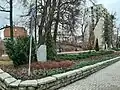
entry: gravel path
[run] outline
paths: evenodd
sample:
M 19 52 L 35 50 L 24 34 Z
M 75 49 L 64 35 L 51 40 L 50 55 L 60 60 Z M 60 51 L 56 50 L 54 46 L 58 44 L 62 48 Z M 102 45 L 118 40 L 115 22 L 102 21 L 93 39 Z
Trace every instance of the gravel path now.
M 120 90 L 120 61 L 116 63 L 111 65 L 112 66 L 109 66 L 99 71 L 84 79 L 78 81 L 74 83 L 60 89 L 58 90 Z

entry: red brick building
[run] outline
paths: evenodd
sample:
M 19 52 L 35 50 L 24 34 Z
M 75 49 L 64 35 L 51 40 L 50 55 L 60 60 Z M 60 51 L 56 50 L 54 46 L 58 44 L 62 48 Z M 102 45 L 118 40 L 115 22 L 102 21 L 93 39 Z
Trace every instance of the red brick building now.
M 14 26 L 13 29 L 13 36 L 14 38 L 19 37 L 27 36 L 27 32 L 24 27 Z M 4 34 L 4 38 L 9 38 L 10 36 L 10 27 L 6 28 L 5 27 Z

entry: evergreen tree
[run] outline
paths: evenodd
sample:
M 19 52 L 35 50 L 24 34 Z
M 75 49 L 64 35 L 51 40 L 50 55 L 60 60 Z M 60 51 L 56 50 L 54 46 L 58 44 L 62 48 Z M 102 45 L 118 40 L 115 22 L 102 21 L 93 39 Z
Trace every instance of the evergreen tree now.
M 104 22 L 103 33 L 104 44 L 107 44 L 108 48 L 112 48 L 110 47 L 113 46 L 113 40 L 112 42 L 113 36 L 113 32 L 114 22 L 115 16 L 113 15 L 106 14 Z

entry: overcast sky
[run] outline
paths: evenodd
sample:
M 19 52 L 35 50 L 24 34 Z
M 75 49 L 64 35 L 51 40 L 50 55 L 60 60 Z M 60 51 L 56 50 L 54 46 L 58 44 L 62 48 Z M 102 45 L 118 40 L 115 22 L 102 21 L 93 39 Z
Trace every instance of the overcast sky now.
M 110 13 L 115 13 L 116 11 L 116 15 L 118 16 L 116 16 L 118 20 L 117 19 L 117 24 L 120 24 L 120 0 L 100 0 L 96 2 L 100 3 L 98 4 L 103 4 L 105 8 L 107 8 Z
M 13 0 L 14 4 L 13 2 L 13 21 L 16 21 L 17 23 L 17 19 L 18 20 L 20 15 L 22 14 L 23 10 L 23 9 L 19 3 L 18 4 L 17 0 Z M 5 12 L 0 12 L 0 29 L 2 26 L 6 26 L 4 25 L 9 24 L 9 13 L 8 12 L 6 13 L 7 12 L 3 13 Z M 10 4 L 6 4 L 4 1 L 5 0 L 0 0 L 0 4 L 1 6 L 6 8 L 7 7 L 8 7 L 7 10 L 9 10 L 9 5 Z
M 112 13 L 116 12 L 117 14 L 118 22 L 116 23 L 119 23 L 120 21 L 119 17 L 120 19 L 120 7 L 119 3 L 120 5 L 120 0 L 98 0 L 97 3 L 102 4 L 103 4 L 105 8 L 107 8 L 110 13 Z M 3 25 L 9 24 L 9 20 L 5 19 L 8 18 L 9 18 L 9 14 L 0 12 L 0 27 L 5 26 Z M 14 5 L 14 21 L 17 21 L 19 19 L 19 15 L 22 14 L 22 9 L 19 5 L 18 3 L 17 5 L 15 5 Z M 3 0 L 0 0 L 0 4 L 4 6 L 6 6 L 5 2 L 3 5 L 2 1 L 3 3 Z M 16 2 L 17 0 L 13 0 L 15 1 L 15 3 L 16 4 Z

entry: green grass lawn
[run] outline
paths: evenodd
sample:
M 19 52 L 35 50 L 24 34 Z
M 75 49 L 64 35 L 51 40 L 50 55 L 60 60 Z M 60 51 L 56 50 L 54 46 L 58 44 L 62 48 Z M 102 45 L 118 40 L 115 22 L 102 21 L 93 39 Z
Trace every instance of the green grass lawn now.
M 13 61 L 8 58 L 10 57 L 0 57 L 0 65 L 12 65 L 13 63 L 11 62 Z
M 12 61 L 6 61 L 0 60 L 0 65 L 12 65 L 13 64 Z

